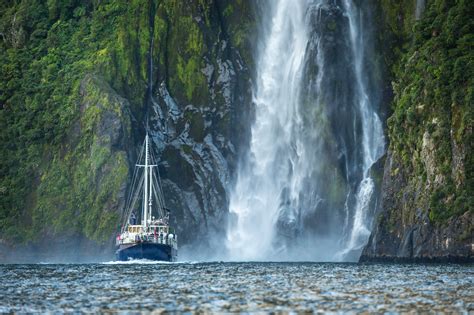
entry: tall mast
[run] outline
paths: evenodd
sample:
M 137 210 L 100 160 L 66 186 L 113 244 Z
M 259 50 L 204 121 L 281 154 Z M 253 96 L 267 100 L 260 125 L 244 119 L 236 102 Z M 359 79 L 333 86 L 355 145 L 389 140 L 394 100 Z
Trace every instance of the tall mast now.
M 149 165 L 149 195 L 148 210 L 148 214 L 147 216 L 151 221 L 152 217 L 152 206 L 153 184 L 153 179 L 152 177 L 153 173 L 153 169 L 154 165 Z M 152 160 L 151 162 L 153 162 Z
M 144 180 L 144 190 L 143 211 L 143 226 L 146 227 L 147 225 L 148 208 L 149 198 L 149 193 L 148 188 L 149 190 L 148 183 L 148 153 L 149 148 L 148 137 L 148 132 L 146 133 L 145 142 L 145 162 L 144 169 L 145 167 Z

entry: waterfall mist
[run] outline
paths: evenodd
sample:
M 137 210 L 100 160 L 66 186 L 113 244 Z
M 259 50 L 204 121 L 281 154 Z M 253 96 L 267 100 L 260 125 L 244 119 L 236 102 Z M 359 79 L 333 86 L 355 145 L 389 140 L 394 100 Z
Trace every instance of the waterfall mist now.
M 370 169 L 385 151 L 382 124 L 377 114 L 379 93 L 372 72 L 369 22 L 361 9 L 349 0 L 280 0 L 264 2 L 260 40 L 261 48 L 256 57 L 256 76 L 253 94 L 255 115 L 248 152 L 239 167 L 236 184 L 230 195 L 230 212 L 237 217 L 228 228 L 227 245 L 230 260 L 315 260 L 326 261 L 357 260 L 369 236 L 376 202 L 375 184 Z

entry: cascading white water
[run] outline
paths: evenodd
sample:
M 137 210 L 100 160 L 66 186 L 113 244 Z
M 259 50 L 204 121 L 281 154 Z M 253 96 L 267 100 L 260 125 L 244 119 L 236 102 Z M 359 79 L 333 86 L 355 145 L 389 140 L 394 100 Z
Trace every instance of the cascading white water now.
M 231 260 L 266 260 L 270 259 L 289 260 L 309 259 L 326 260 L 344 260 L 347 253 L 364 245 L 370 229 L 371 218 L 367 215 L 375 185 L 370 175 L 370 168 L 383 153 L 384 143 L 381 123 L 371 103 L 364 71 L 364 41 L 358 22 L 362 17 L 349 0 L 343 2 L 323 0 L 308 1 L 280 0 L 265 3 L 268 14 L 265 18 L 268 32 L 262 34 L 263 47 L 257 59 L 256 83 L 254 87 L 255 121 L 251 130 L 251 141 L 248 155 L 240 167 L 236 184 L 230 196 L 230 211 L 237 216 L 237 222 L 229 227 L 227 245 Z M 341 31 L 339 40 L 334 38 Z
M 348 16 L 351 42 L 354 59 L 354 65 L 356 78 L 357 90 L 356 94 L 362 121 L 363 170 L 363 178 L 357 191 L 355 211 L 351 232 L 348 244 L 342 254 L 352 250 L 360 248 L 364 246 L 370 234 L 370 228 L 371 220 L 367 216 L 369 208 L 369 204 L 375 189 L 374 182 L 369 173 L 372 166 L 384 154 L 384 139 L 382 125 L 377 113 L 372 110 L 370 106 L 370 101 L 366 85 L 363 66 L 364 56 L 364 45 L 363 34 L 361 31 L 361 22 L 362 16 L 358 10 L 354 7 L 351 0 L 344 0 L 344 7 Z
M 254 101 L 256 108 L 256 120 L 252 128 L 249 165 L 239 173 L 239 177 L 230 201 L 230 209 L 238 215 L 238 222 L 236 227 L 229 232 L 229 246 L 234 259 L 261 259 L 268 256 L 274 234 L 275 217 L 279 207 L 279 195 L 288 178 L 288 162 L 292 160 L 290 147 L 296 144 L 296 151 L 305 149 L 299 143 L 293 143 L 293 130 L 301 121 L 298 111 L 298 98 L 302 77 L 301 73 L 308 39 L 305 27 L 304 14 L 306 3 L 302 1 L 279 1 L 274 10 L 270 33 L 258 62 L 257 79 L 254 96 Z

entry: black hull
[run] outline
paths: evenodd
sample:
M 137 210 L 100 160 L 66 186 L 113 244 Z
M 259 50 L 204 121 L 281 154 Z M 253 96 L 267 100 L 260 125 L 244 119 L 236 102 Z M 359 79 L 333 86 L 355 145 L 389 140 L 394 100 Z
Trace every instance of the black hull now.
M 116 253 L 116 259 L 120 261 L 126 261 L 136 259 L 143 259 L 161 261 L 176 261 L 177 257 L 177 251 L 169 245 L 144 242 L 134 244 L 120 245 Z

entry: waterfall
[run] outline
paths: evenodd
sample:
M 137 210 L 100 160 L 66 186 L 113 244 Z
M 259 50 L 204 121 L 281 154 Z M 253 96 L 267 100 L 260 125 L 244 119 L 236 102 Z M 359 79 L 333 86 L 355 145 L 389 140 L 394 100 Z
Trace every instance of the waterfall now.
M 370 232 L 375 185 L 369 170 L 384 152 L 384 140 L 381 122 L 376 112 L 375 93 L 370 93 L 369 88 L 375 86 L 370 78 L 365 51 L 367 41 L 362 31 L 364 14 L 349 0 L 320 0 L 308 1 L 279 0 L 266 2 L 260 35 L 262 48 L 257 57 L 253 100 L 255 107 L 255 121 L 252 126 L 250 147 L 239 168 L 236 183 L 230 195 L 230 211 L 236 218 L 229 227 L 227 241 L 230 260 L 343 260 L 354 259 L 354 251 L 359 253 Z
M 363 160 L 362 177 L 356 196 L 355 212 L 350 235 L 349 242 L 343 254 L 355 249 L 362 249 L 370 235 L 370 230 L 371 218 L 368 217 L 370 204 L 374 191 L 374 182 L 369 173 L 371 166 L 383 155 L 384 149 L 384 141 L 382 125 L 380 120 L 377 114 L 370 105 L 371 100 L 367 89 L 366 76 L 363 69 L 364 55 L 364 39 L 361 30 L 362 15 L 354 7 L 351 0 L 344 0 L 344 7 L 348 17 L 352 50 L 353 54 L 356 79 L 357 91 L 356 95 L 362 121 L 362 134 Z

